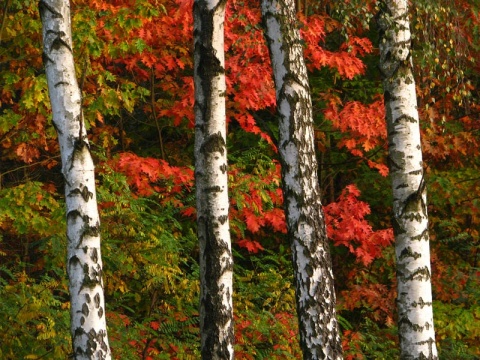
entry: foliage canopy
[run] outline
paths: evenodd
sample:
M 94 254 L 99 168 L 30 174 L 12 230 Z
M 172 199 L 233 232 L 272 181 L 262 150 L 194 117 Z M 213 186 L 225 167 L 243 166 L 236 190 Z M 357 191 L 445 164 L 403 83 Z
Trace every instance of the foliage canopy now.
M 101 213 L 107 311 L 113 357 L 131 359 L 198 359 L 198 247 L 194 229 L 192 29 L 191 0 L 73 0 L 72 4 L 74 50 L 85 115 L 97 167 L 99 209 Z M 321 182 L 333 259 L 346 359 L 390 359 L 398 357 L 395 321 L 395 280 L 390 219 L 390 192 L 387 177 L 384 116 L 374 25 L 375 4 L 352 1 L 346 4 L 310 5 L 306 15 L 300 15 L 314 103 L 315 131 Z M 67 287 L 65 269 L 64 204 L 56 138 L 51 119 L 40 47 L 41 26 L 35 0 L 8 0 L 0 11 L 0 300 L 0 358 L 66 358 L 70 350 Z M 479 252 L 479 95 L 478 3 L 464 0 L 456 3 L 419 1 L 412 10 L 416 72 L 429 197 L 432 249 L 435 322 L 441 359 L 472 359 L 480 357 Z M 228 131 L 231 222 L 235 261 L 236 354 L 241 359 L 280 359 L 299 358 L 289 245 L 286 241 L 276 140 L 275 95 L 257 5 L 246 0 L 229 1 L 226 28 Z

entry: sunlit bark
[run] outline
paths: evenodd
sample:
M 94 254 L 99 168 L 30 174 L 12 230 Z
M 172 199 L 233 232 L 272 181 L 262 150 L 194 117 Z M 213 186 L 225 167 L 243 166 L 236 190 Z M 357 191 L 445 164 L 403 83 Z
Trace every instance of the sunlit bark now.
M 315 154 L 311 99 L 306 67 L 295 12 L 295 0 L 278 1 L 272 0 L 262 0 L 262 13 L 266 39 L 269 47 L 276 89 L 277 109 L 279 120 L 279 150 L 282 166 L 283 189 L 288 232 L 292 248 L 296 287 L 297 311 L 299 320 L 300 338 L 304 359 L 342 359 L 342 351 L 335 309 L 335 296 L 329 249 L 317 175 L 317 162 Z
M 426 192 L 420 137 L 419 118 L 417 108 L 415 84 L 412 71 L 412 62 L 410 49 L 411 37 L 406 0 L 387 0 L 380 3 L 381 9 L 378 19 L 380 31 L 380 66 L 383 78 L 389 148 L 389 164 L 393 193 L 393 223 L 396 243 L 398 323 L 402 359 L 438 359 L 435 341 L 432 306 L 431 275 Z
M 62 171 L 65 181 L 65 189 L 68 245 L 67 266 L 71 305 L 71 330 L 73 351 L 72 358 L 77 359 L 110 359 L 111 355 L 107 337 L 102 272 L 102 262 L 100 252 L 100 227 L 95 188 L 94 166 L 90 152 L 81 110 L 81 94 L 76 79 L 72 49 L 70 17 L 70 6 L 68 0 L 40 0 L 39 7 L 43 28 L 43 57 L 48 85 L 53 117 L 59 140 L 62 162 Z
M 224 29 L 225 1 L 207 0 L 195 0 L 194 5 L 194 71 L 195 93 L 195 168 L 197 207 L 198 235 L 200 247 L 200 267 L 201 285 L 200 308 L 201 348 L 202 360 L 233 359 L 234 355 L 233 345 L 234 337 L 233 327 L 232 284 L 233 261 L 232 257 L 228 213 L 229 208 L 227 174 L 225 92 L 226 92 L 224 63 Z

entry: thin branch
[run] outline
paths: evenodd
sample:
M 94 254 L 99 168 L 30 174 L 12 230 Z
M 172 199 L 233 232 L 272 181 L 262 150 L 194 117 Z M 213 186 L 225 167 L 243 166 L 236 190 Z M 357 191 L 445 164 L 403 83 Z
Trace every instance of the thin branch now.
M 377 149 L 373 152 L 372 153 L 362 157 L 360 157 L 357 159 L 346 160 L 346 161 L 335 163 L 329 163 L 325 162 L 319 163 L 319 166 L 335 166 L 342 165 L 359 162 L 372 158 L 377 154 L 384 149 L 387 143 L 386 139 L 385 142 Z
M 5 4 L 4 5 L 3 13 L 0 28 L 0 45 L 2 41 L 2 35 L 4 27 L 6 21 L 6 17 L 8 8 L 10 1 L 11 0 L 6 0 Z
M 0 173 L 0 178 L 7 174 L 23 169 L 26 169 L 37 165 L 41 165 L 45 163 L 50 160 L 55 159 L 60 157 L 60 155 L 56 155 L 45 160 L 42 160 L 31 164 L 27 164 L 10 170 Z
M 480 177 L 475 177 L 477 178 L 472 178 L 468 179 L 460 180 L 455 183 L 455 185 L 465 182 L 475 181 L 480 180 Z
M 151 73 L 151 91 L 150 89 L 151 95 L 151 104 L 152 114 L 154 119 L 158 134 L 160 145 L 161 157 L 164 161 L 165 159 L 165 155 L 163 145 L 162 128 L 161 128 L 157 118 L 155 107 L 155 101 L 156 103 L 155 95 L 155 91 L 154 87 L 155 83 L 155 76 L 153 67 L 152 66 Z

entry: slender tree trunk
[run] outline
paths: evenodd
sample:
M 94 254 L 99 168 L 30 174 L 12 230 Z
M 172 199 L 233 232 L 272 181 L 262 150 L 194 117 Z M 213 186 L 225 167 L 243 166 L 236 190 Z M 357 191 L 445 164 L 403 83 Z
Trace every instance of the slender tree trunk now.
M 342 351 L 335 309 L 335 296 L 328 241 L 318 182 L 310 92 L 306 67 L 295 12 L 295 0 L 262 0 L 262 13 L 266 39 L 269 47 L 275 83 L 279 121 L 279 150 L 282 166 L 283 189 L 288 232 L 292 248 L 296 287 L 297 311 L 299 320 L 300 338 L 304 359 L 342 359 Z
M 407 6 L 407 0 L 385 0 L 380 3 L 381 11 L 378 18 L 380 33 L 380 66 L 383 77 L 389 148 L 389 164 L 393 193 L 393 223 L 396 245 L 398 308 L 398 323 L 401 351 L 401 359 L 438 359 L 435 340 L 432 305 L 431 276 L 426 191 L 422 157 L 415 85 L 412 69 L 412 62 L 410 49 L 411 37 Z
M 107 336 L 100 247 L 99 219 L 95 189 L 94 168 L 81 111 L 81 95 L 76 79 L 72 49 L 69 0 L 40 0 L 39 7 L 43 28 L 43 56 L 53 116 L 53 123 L 58 133 L 62 162 L 62 170 L 65 180 L 65 188 L 68 249 L 67 262 L 71 307 L 71 327 L 73 354 L 73 359 L 110 359 L 111 355 Z
M 198 235 L 200 247 L 200 267 L 201 285 L 200 308 L 201 348 L 202 360 L 234 359 L 233 343 L 234 339 L 232 298 L 233 294 L 232 281 L 233 267 L 228 214 L 229 210 L 226 141 L 225 79 L 224 60 L 224 32 L 225 0 L 194 0 L 194 72 L 195 94 L 195 168 L 197 207 Z

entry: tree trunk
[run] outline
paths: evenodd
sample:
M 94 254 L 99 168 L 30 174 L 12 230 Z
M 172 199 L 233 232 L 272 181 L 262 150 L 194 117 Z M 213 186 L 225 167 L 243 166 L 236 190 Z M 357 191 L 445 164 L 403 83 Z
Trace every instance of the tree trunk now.
M 262 12 L 265 35 L 269 48 L 276 88 L 277 108 L 279 119 L 279 150 L 282 166 L 283 190 L 288 233 L 292 248 L 296 287 L 297 311 L 299 320 L 300 338 L 304 359 L 342 359 L 342 351 L 335 309 L 335 296 L 329 248 L 317 174 L 317 162 L 315 153 L 312 109 L 308 79 L 296 17 L 294 0 L 277 1 L 273 0 L 262 0 Z
M 383 75 L 384 93 L 389 146 L 388 158 L 393 192 L 393 223 L 396 245 L 398 308 L 398 326 L 401 350 L 401 359 L 438 359 L 435 341 L 432 306 L 431 277 L 426 191 L 421 148 L 419 122 L 410 48 L 411 38 L 406 0 L 387 0 L 380 3 L 381 9 L 378 19 L 380 34 L 380 67 Z
M 224 62 L 224 32 L 225 0 L 194 0 L 194 72 L 195 94 L 195 168 L 197 207 L 198 235 L 200 247 L 200 269 L 201 283 L 200 306 L 201 350 L 202 360 L 234 359 L 233 344 L 234 340 L 232 299 L 233 293 L 232 285 L 233 265 L 229 227 L 228 210 L 229 210 L 226 143 L 225 77 Z
M 62 170 L 65 180 L 65 190 L 68 246 L 67 265 L 71 306 L 71 329 L 73 353 L 72 357 L 76 359 L 110 359 L 111 355 L 107 336 L 102 274 L 102 264 L 100 252 L 100 227 L 96 198 L 94 172 L 94 168 L 81 111 L 81 94 L 76 79 L 72 49 L 69 0 L 40 0 L 39 7 L 43 28 L 43 57 L 48 85 L 53 117 L 53 123 L 58 133 L 62 162 Z

